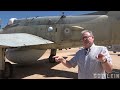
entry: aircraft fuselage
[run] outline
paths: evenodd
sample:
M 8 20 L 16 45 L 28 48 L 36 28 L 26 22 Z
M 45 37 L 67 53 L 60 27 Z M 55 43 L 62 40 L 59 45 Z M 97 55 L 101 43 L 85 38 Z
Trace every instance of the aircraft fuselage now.
M 1 33 L 26 33 L 35 35 L 51 41 L 55 43 L 50 44 L 40 45 L 35 46 L 31 48 L 28 47 L 28 50 L 30 49 L 42 50 L 53 49 L 62 49 L 67 48 L 78 47 L 82 46 L 81 39 L 81 31 L 87 29 L 92 31 L 95 37 L 95 44 L 108 46 L 116 44 L 115 45 L 120 43 L 120 35 L 119 37 L 120 29 L 119 31 L 120 25 L 120 21 L 115 19 L 116 18 L 109 17 L 106 15 L 83 15 L 79 16 L 64 16 L 58 17 L 60 16 L 42 17 L 36 17 L 38 18 L 32 17 L 34 18 L 20 19 L 16 20 L 11 24 L 6 26 Z M 21 52 L 20 55 L 24 52 L 24 53 L 28 53 L 27 57 L 28 55 L 28 58 L 30 54 L 27 51 L 27 50 L 21 49 L 18 50 Z M 11 52 L 11 50 L 8 52 L 12 53 L 10 56 L 10 57 L 15 58 L 11 56 L 13 56 L 16 52 L 17 57 L 18 56 L 15 49 Z M 29 59 L 25 60 L 28 61 L 29 61 Z M 38 57 L 38 54 L 37 56 L 34 57 Z M 37 52 L 39 51 L 34 51 Z M 40 50 L 39 53 L 41 52 Z M 19 59 L 18 61 L 20 61 Z
M 61 18 L 59 16 L 49 17 L 41 17 L 35 18 L 23 19 L 15 20 L 14 23 L 5 27 L 2 33 L 27 33 L 35 35 L 54 42 L 56 43 L 49 45 L 43 47 L 43 49 L 47 48 L 61 48 L 59 49 L 70 47 L 80 47 L 78 46 L 82 45 L 80 39 L 81 41 L 81 37 L 80 34 L 82 30 L 83 29 L 74 28 L 71 26 L 79 26 L 89 30 L 93 31 L 93 33 L 95 37 L 95 42 L 98 44 L 105 45 L 109 45 L 109 44 L 117 42 L 118 43 L 117 41 L 119 38 L 117 34 L 118 33 L 113 33 L 113 29 L 114 27 L 116 28 L 116 24 L 114 24 L 114 22 L 118 23 L 118 25 L 117 27 L 119 27 L 119 22 L 115 21 L 115 20 L 110 18 L 106 15 L 85 15 L 81 16 L 68 16 Z M 49 30 L 50 26 L 52 29 L 53 30 Z M 116 41 L 114 41 L 114 37 L 116 40 Z

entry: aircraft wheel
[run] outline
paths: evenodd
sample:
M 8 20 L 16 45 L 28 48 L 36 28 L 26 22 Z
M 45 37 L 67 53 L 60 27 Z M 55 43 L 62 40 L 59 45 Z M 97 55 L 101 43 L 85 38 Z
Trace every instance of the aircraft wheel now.
M 116 53 L 116 51 L 113 51 L 113 53 Z
M 7 79 L 8 78 L 12 76 L 13 72 L 13 68 L 11 63 L 7 62 L 5 62 L 5 70 L 3 70 L 2 75 L 2 77 Z
M 120 54 L 117 55 L 120 56 Z
M 54 58 L 52 57 L 55 55 L 50 55 L 49 58 L 49 62 L 51 63 L 55 63 L 56 62 Z

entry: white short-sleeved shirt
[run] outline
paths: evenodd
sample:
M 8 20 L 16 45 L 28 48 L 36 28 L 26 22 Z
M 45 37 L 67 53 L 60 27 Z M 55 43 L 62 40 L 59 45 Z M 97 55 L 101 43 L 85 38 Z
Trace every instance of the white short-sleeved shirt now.
M 97 54 L 103 53 L 105 56 L 108 62 L 112 63 L 112 60 L 106 47 L 102 46 L 98 46 L 94 44 L 90 47 L 88 54 L 87 52 L 87 55 L 84 48 L 82 48 L 80 49 L 73 58 L 69 61 L 68 62 L 74 67 L 78 65 L 78 79 L 97 79 L 95 78 L 100 79 L 106 79 L 106 75 L 105 71 L 102 66 L 101 62 L 98 61 L 96 57 L 99 55 Z

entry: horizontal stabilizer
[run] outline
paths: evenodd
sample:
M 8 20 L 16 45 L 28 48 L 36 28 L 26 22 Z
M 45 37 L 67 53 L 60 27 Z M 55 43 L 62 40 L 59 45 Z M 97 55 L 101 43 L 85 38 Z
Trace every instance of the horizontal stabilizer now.
M 39 45 L 44 44 L 48 44 L 53 43 L 53 42 L 42 38 L 37 36 L 25 33 L 13 33 L 11 34 L 0 34 L 0 47 L 17 47 L 28 46 Z

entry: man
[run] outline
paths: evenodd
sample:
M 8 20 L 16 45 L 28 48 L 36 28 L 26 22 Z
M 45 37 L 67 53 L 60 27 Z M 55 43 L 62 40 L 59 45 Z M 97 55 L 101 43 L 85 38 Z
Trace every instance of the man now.
M 60 62 L 64 65 L 69 68 L 74 67 L 76 67 L 78 64 L 78 79 L 106 79 L 106 72 L 109 73 L 113 72 L 112 71 L 112 60 L 110 56 L 106 47 L 102 46 L 98 46 L 94 44 L 94 37 L 91 31 L 85 30 L 81 32 L 82 36 L 83 48 L 80 49 L 72 59 L 68 61 L 63 58 L 63 57 L 56 56 L 52 57 L 55 58 L 56 62 Z

